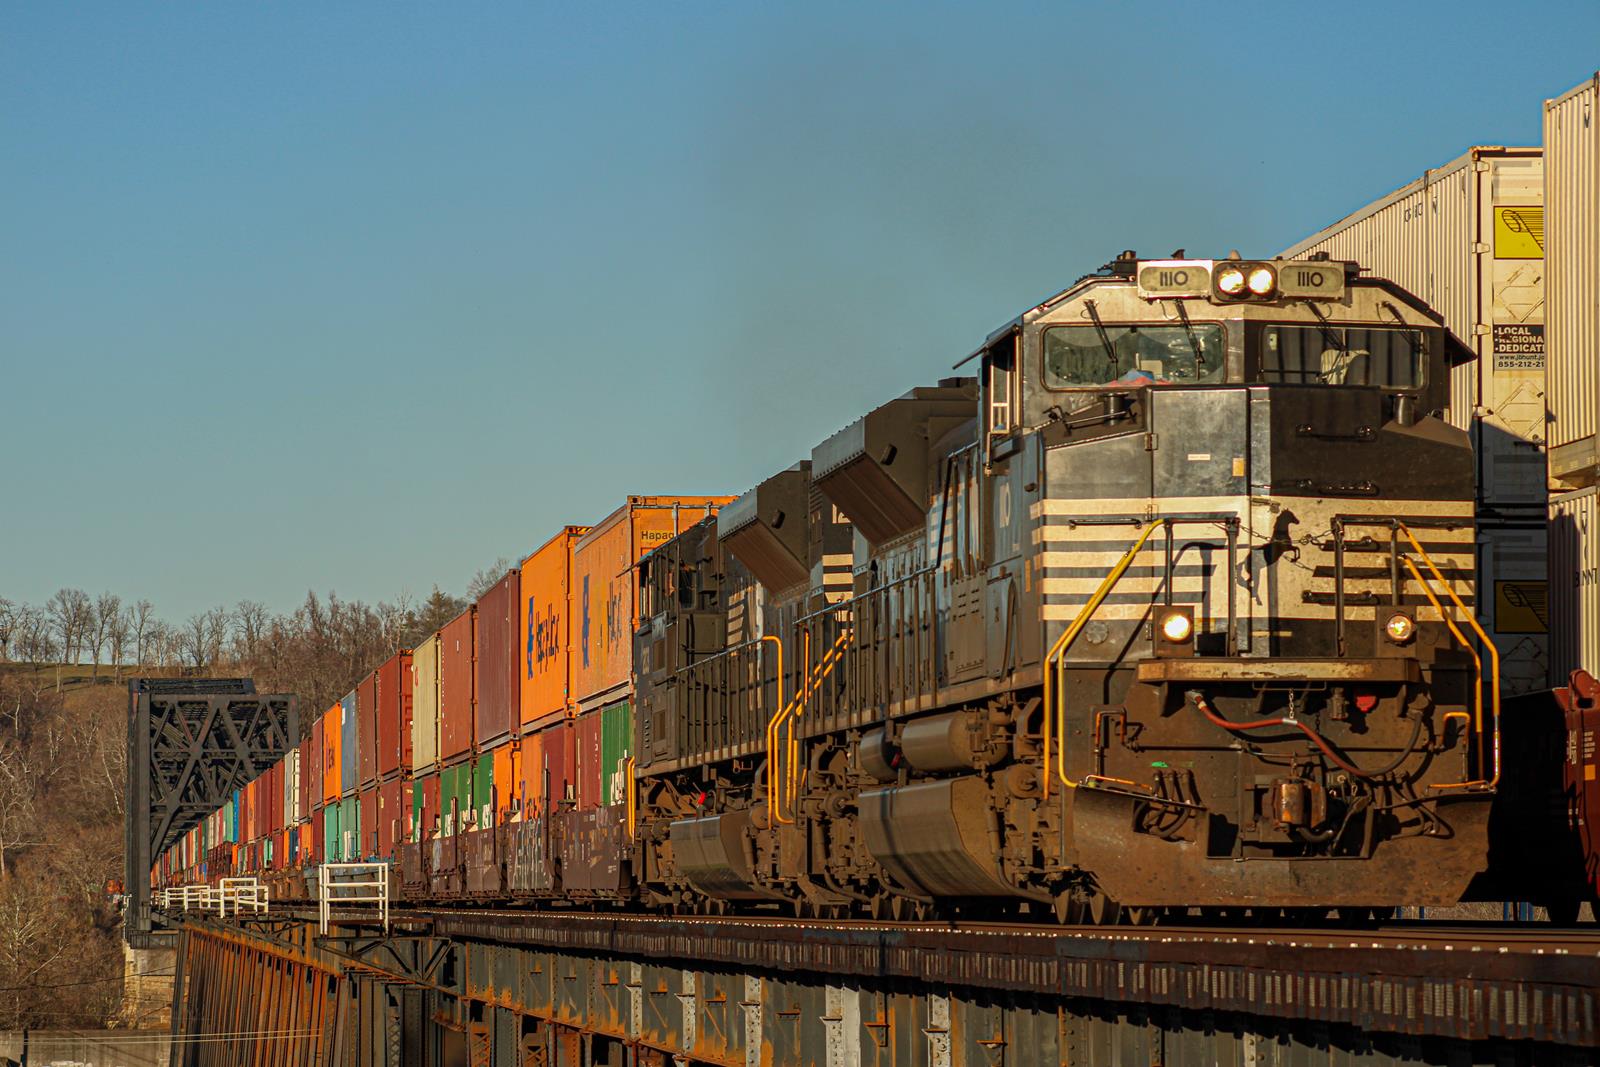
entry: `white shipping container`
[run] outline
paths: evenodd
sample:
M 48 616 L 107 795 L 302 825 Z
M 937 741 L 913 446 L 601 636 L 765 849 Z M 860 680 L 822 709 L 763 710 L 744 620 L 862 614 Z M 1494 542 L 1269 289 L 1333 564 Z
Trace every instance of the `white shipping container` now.
M 1551 646 L 1551 685 L 1564 685 L 1572 670 L 1580 668 L 1600 676 L 1600 489 L 1593 488 L 1551 497 L 1549 512 L 1549 562 Z
M 1500 656 L 1501 695 L 1509 697 L 1546 689 L 1549 670 L 1548 548 L 1547 529 L 1541 524 L 1510 527 L 1479 524 L 1477 532 L 1477 576 L 1475 602 L 1480 624 L 1487 631 Z
M 439 658 L 440 644 L 438 634 L 434 634 L 413 650 L 411 664 L 413 689 L 412 754 L 412 768 L 419 774 L 437 764 L 439 749 Z
M 1564 95 L 1544 104 L 1543 134 L 1548 165 L 1545 174 L 1545 200 L 1548 206 L 1549 369 L 1548 373 L 1550 466 L 1552 488 L 1590 485 L 1595 481 L 1597 412 L 1600 401 L 1600 132 L 1596 128 L 1599 74 Z
M 1365 273 L 1392 280 L 1435 309 L 1461 344 L 1477 357 L 1452 370 L 1450 423 L 1470 432 L 1478 462 L 1478 499 L 1492 508 L 1521 505 L 1542 511 L 1545 505 L 1545 410 L 1543 180 L 1540 148 L 1480 146 L 1282 252 L 1285 258 L 1326 251 L 1334 260 L 1355 260 Z

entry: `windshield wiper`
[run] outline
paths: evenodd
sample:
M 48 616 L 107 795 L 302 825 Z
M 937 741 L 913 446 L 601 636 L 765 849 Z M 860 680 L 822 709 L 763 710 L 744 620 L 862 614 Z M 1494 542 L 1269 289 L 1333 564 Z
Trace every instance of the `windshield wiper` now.
M 1085 301 L 1086 308 L 1100 339 L 1108 360 L 1108 373 L 1112 375 L 1114 381 L 1118 363 L 1114 346 L 1099 316 L 1095 301 L 1090 299 Z
M 1185 306 L 1182 300 L 1175 299 L 1174 302 L 1186 334 L 1190 342 L 1199 370 L 1203 373 L 1207 368 L 1201 345 L 1191 323 Z
M 1326 344 L 1337 350 L 1339 357 L 1335 364 L 1326 371 L 1318 374 L 1319 381 L 1326 383 L 1332 380 L 1334 373 L 1342 369 L 1351 358 L 1351 354 L 1343 337 L 1333 329 L 1321 310 L 1309 299 L 1304 302 L 1317 320 L 1319 330 Z
M 1425 356 L 1425 343 L 1420 330 L 1405 321 L 1398 309 L 1392 302 L 1383 301 L 1383 306 L 1394 317 L 1401 328 L 1401 332 L 1411 346 L 1414 355 Z

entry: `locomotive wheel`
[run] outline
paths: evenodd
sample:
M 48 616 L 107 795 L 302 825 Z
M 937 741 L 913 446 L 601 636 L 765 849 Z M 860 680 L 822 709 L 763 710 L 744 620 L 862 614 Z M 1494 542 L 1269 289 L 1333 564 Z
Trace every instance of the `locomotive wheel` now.
M 1053 904 L 1053 913 L 1059 925 L 1080 925 L 1086 920 L 1086 902 L 1083 897 L 1070 890 L 1064 890 L 1056 895 Z
M 1137 926 L 1147 926 L 1156 925 L 1160 919 L 1160 909 L 1149 907 L 1131 907 L 1123 908 L 1123 921 L 1130 925 Z
M 1545 902 L 1545 906 L 1549 920 L 1552 924 L 1564 926 L 1576 925 L 1581 907 L 1580 902 L 1575 898 L 1564 898 Z

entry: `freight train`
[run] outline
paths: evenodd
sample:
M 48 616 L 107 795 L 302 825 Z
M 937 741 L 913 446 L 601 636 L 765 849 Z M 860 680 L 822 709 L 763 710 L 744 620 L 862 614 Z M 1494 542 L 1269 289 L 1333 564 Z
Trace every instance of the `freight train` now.
M 1141 922 L 1181 914 L 1276 916 L 1448 906 L 1508 882 L 1491 861 L 1491 808 L 1508 787 L 1497 651 L 1473 614 L 1475 465 L 1468 436 L 1445 422 L 1454 347 L 1436 314 L 1399 286 L 1336 260 L 1141 259 L 1129 252 L 994 331 L 948 378 L 878 406 L 739 498 L 634 498 L 595 528 L 568 527 L 418 649 L 399 652 L 316 722 L 304 744 L 189 835 L 151 872 L 157 886 L 258 872 L 281 898 L 313 898 L 320 863 L 355 859 L 391 862 L 407 901 L 837 916 L 1029 915 L 1066 922 Z M 1568 871 L 1519 895 L 1566 909 L 1595 886 Z

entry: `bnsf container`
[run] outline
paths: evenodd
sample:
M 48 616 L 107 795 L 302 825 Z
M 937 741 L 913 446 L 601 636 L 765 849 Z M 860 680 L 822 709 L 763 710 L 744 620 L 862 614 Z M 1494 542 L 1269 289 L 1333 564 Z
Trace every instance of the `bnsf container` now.
M 440 632 L 439 676 L 440 698 L 440 760 L 447 763 L 470 753 L 473 747 L 474 727 L 473 617 L 476 609 L 470 608 L 443 627 Z
M 1551 486 L 1570 489 L 1595 483 L 1597 408 L 1600 403 L 1600 130 L 1596 129 L 1600 79 L 1598 74 L 1559 98 L 1545 102 L 1543 130 L 1546 161 L 1544 194 L 1548 210 L 1548 298 L 1549 348 L 1548 389 Z
M 1565 685 L 1571 672 L 1580 668 L 1600 677 L 1600 494 L 1600 488 L 1593 487 L 1552 497 L 1550 506 L 1549 540 L 1551 651 L 1551 685 Z
M 340 795 L 345 796 L 354 796 L 360 783 L 360 737 L 358 700 L 356 692 L 352 691 L 343 698 L 340 707 L 341 758 L 340 783 Z
M 439 758 L 439 680 L 440 636 L 435 633 L 413 650 L 411 661 L 412 685 L 412 766 L 415 771 L 423 771 L 435 767 Z
M 1286 259 L 1325 251 L 1335 260 L 1355 260 L 1366 273 L 1394 281 L 1440 313 L 1449 332 L 1476 357 L 1451 371 L 1450 422 L 1471 433 L 1478 464 L 1478 500 L 1501 508 L 1521 506 L 1532 517 L 1545 507 L 1545 318 L 1543 162 L 1540 149 L 1480 146 L 1284 251 Z
M 322 715 L 323 755 L 323 804 L 335 804 L 341 795 L 342 747 L 342 705 L 336 704 Z
M 474 680 L 475 703 L 474 736 L 478 750 L 486 751 L 505 742 L 517 732 L 519 724 L 519 639 L 518 608 L 521 602 L 519 570 L 511 570 L 479 598 L 473 615 Z
M 363 788 L 375 782 L 378 776 L 378 723 L 377 672 L 371 672 L 358 685 L 355 693 L 357 714 L 359 719 L 358 734 L 359 750 L 358 765 L 359 783 Z
M 519 646 L 521 650 L 519 678 L 520 723 L 524 733 L 566 715 L 571 705 L 572 612 L 571 571 L 573 547 L 590 528 L 570 525 L 522 562 L 520 574 Z
M 381 780 L 410 771 L 412 765 L 413 729 L 412 657 L 409 651 L 403 650 L 387 659 L 376 673 L 375 701 L 376 705 L 377 772 Z
M 635 578 L 632 567 L 642 556 L 706 517 L 732 497 L 667 497 L 635 496 L 574 543 L 571 575 L 573 605 L 574 647 L 572 672 L 575 700 L 584 708 L 597 707 L 623 694 L 630 680 L 635 610 Z

